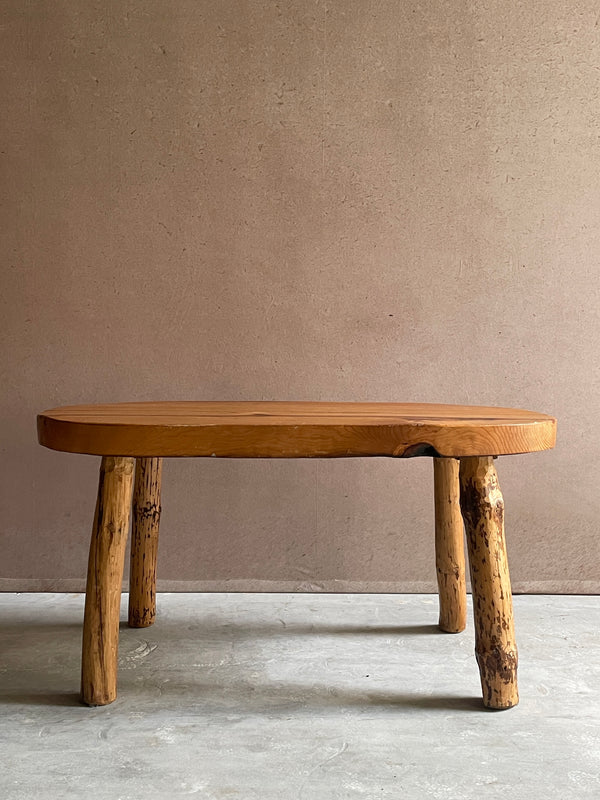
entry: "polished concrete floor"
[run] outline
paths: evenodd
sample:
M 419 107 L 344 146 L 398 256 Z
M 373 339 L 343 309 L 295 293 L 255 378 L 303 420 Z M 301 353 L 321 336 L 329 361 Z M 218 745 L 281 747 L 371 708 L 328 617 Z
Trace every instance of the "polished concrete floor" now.
M 139 800 L 146 797 L 263 800 L 324 800 L 328 798 L 431 798 L 435 800 L 600 798 L 600 597 L 517 596 L 515 610 L 520 653 L 520 706 L 504 712 L 485 711 L 481 705 L 471 623 L 462 635 L 448 635 L 436 631 L 437 599 L 431 595 L 160 594 L 158 622 L 148 630 L 121 629 L 119 699 L 109 707 L 81 707 L 77 697 L 83 600 L 82 595 L 4 594 L 0 596 L 0 797 L 4 800 L 91 798 L 95 800 Z

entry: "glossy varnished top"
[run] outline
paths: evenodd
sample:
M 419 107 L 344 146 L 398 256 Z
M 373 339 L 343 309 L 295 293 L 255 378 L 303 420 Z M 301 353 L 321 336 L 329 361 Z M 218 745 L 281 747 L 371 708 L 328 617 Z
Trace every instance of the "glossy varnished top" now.
M 165 401 L 154 402 L 69 406 L 47 410 L 38 416 L 38 442 L 47 447 L 62 451 L 113 456 L 313 457 L 385 456 L 406 457 L 418 455 L 465 456 L 522 453 L 550 449 L 555 445 L 555 418 L 536 412 L 504 408 L 426 404 L 325 402 L 226 402 Z

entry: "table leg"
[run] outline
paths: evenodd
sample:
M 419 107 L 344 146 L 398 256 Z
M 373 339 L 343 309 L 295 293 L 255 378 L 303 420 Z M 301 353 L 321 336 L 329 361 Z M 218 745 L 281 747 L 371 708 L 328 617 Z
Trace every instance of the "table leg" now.
M 484 705 L 496 709 L 510 708 L 518 703 L 517 675 L 517 648 L 515 640 L 511 589 L 504 537 L 504 504 L 492 457 L 469 457 L 460 460 L 461 507 L 466 529 L 474 612 L 476 644 L 475 649 L 480 672 Z
M 435 541 L 437 577 L 439 593 L 439 626 L 444 632 L 455 633 L 465 630 L 466 622 L 466 594 L 463 520 L 461 514 L 459 498 L 459 460 L 452 458 L 434 458 Z
M 117 667 L 120 601 L 132 491 L 134 459 L 122 457 L 102 457 L 97 501 L 90 547 L 83 633 L 82 671 L 81 688 L 83 702 L 89 705 L 104 705 L 114 701 L 117 693 Z
M 139 628 L 147 627 L 153 624 L 156 614 L 156 574 L 159 528 L 161 509 L 160 500 L 162 469 L 162 458 L 138 458 L 136 462 L 133 502 L 133 512 L 129 591 L 129 606 L 128 623 L 130 627 Z

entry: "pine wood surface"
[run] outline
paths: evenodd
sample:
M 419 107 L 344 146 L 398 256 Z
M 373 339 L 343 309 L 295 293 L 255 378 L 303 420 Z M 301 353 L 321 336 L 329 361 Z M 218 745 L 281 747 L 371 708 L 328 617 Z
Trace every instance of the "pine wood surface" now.
M 226 402 L 168 401 L 70 406 L 48 410 L 38 415 L 38 437 L 41 444 L 52 449 L 86 454 L 145 457 L 327 457 L 378 456 L 405 457 L 420 455 L 455 457 L 514 454 L 550 449 L 555 444 L 556 420 L 548 415 L 524 410 L 488 407 L 428 404 L 259 401 L 255 402 Z

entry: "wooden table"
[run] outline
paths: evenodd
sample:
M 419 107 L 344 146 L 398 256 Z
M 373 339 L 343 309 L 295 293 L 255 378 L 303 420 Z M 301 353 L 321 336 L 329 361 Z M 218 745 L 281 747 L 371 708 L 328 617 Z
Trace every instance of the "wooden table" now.
M 466 599 L 463 520 L 468 548 L 476 635 L 476 649 L 485 706 L 496 709 L 508 708 L 518 703 L 517 660 L 510 581 L 504 540 L 503 503 L 493 459 L 498 456 L 551 449 L 555 444 L 556 419 L 530 411 L 499 408 L 423 404 L 303 402 L 152 402 L 62 407 L 46 411 L 38 416 L 39 443 L 56 450 L 102 456 L 97 502 L 90 547 L 84 620 L 81 691 L 84 703 L 103 706 L 116 698 L 120 598 L 130 514 L 133 499 L 129 608 L 129 626 L 151 626 L 155 616 L 156 563 L 160 509 L 162 457 L 317 458 L 380 456 L 396 457 L 431 456 L 434 462 L 435 536 L 441 630 L 459 633 L 466 625 Z

